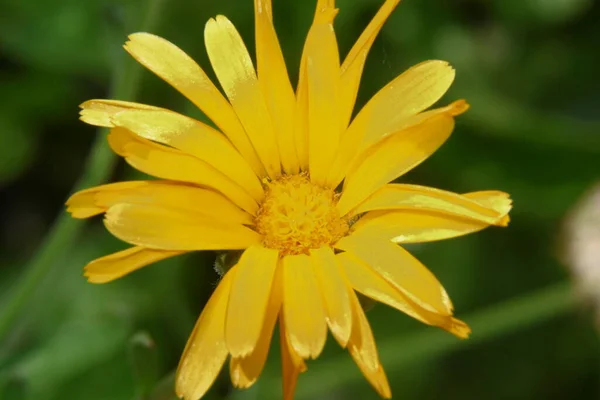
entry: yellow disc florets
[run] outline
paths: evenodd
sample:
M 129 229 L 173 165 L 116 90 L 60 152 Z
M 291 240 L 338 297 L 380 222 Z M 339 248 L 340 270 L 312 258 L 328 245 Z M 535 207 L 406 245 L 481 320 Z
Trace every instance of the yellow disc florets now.
M 283 254 L 308 254 L 310 249 L 317 249 L 326 245 L 331 245 L 348 233 L 349 227 L 348 222 L 341 218 L 336 208 L 337 197 L 334 191 L 314 185 L 305 174 L 286 176 L 267 184 L 265 199 L 261 205 L 256 220 L 256 230 L 263 235 L 263 244 L 267 247 L 279 250 Z

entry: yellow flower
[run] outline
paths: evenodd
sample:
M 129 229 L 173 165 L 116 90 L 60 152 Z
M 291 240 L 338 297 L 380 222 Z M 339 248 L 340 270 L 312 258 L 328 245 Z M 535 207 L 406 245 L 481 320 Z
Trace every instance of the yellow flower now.
M 69 198 L 68 209 L 76 219 L 105 213 L 105 225 L 112 234 L 135 247 L 95 260 L 86 266 L 85 273 L 91 283 L 108 282 L 158 260 L 197 250 L 244 250 L 238 262 L 226 272 L 198 320 L 185 349 L 176 378 L 176 394 L 185 399 L 199 399 L 209 389 L 228 357 L 232 384 L 243 389 L 253 385 L 263 369 L 275 324 L 279 321 L 284 398 L 291 400 L 299 373 L 306 369 L 304 360 L 319 357 L 329 329 L 339 344 L 347 349 L 369 382 L 386 399 L 392 395 L 379 359 L 371 330 L 357 298 L 356 291 L 393 307 L 429 325 L 440 327 L 463 339 L 471 332 L 466 324 L 454 318 L 451 301 L 437 278 L 399 245 L 445 239 L 478 231 L 490 225 L 506 226 L 511 205 L 508 195 L 493 190 L 462 195 L 427 187 L 389 183 L 425 160 L 448 138 L 454 127 L 454 117 L 469 108 L 464 100 L 425 112 L 447 91 L 455 72 L 445 61 L 429 61 L 413 66 L 382 89 L 350 120 L 365 60 L 378 31 L 400 0 L 387 0 L 341 64 L 332 22 L 337 13 L 333 0 L 320 0 L 305 44 L 297 89 L 292 88 L 273 25 L 270 0 L 255 0 L 257 71 L 237 30 L 224 15 L 207 21 L 204 38 L 210 60 L 227 100 L 190 56 L 166 40 L 143 32 L 131 35 L 124 48 L 142 64 L 186 96 L 209 117 L 218 129 L 163 108 L 115 100 L 91 100 L 82 105 L 81 119 L 89 124 L 111 128 L 109 145 L 133 167 L 162 180 L 115 183 L 82 191 Z

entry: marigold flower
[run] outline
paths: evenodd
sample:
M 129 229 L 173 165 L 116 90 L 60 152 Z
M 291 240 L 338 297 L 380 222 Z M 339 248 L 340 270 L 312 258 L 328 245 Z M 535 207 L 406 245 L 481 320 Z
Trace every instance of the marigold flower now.
M 188 98 L 211 119 L 218 129 L 163 108 L 116 100 L 92 100 L 82 104 L 81 119 L 89 124 L 112 128 L 108 137 L 111 148 L 133 167 L 161 180 L 114 183 L 82 191 L 68 199 L 68 210 L 77 219 L 103 214 L 107 230 L 134 247 L 93 261 L 84 268 L 90 282 L 106 283 L 154 262 L 187 252 L 202 250 L 244 250 L 238 262 L 226 272 L 203 311 L 189 339 L 176 376 L 176 394 L 185 399 L 199 399 L 209 389 L 227 359 L 233 384 L 241 389 L 253 385 L 263 369 L 275 324 L 279 322 L 284 398 L 292 399 L 298 375 L 307 369 L 304 360 L 319 357 L 329 330 L 340 345 L 347 349 L 367 379 L 384 399 L 392 395 L 379 359 L 371 330 L 355 292 L 394 307 L 428 325 L 440 327 L 463 339 L 471 332 L 465 323 L 453 317 L 453 306 L 444 288 L 429 270 L 400 246 L 405 243 L 425 242 L 461 236 L 492 225 L 506 226 L 511 203 L 507 194 L 496 191 L 457 194 L 429 187 L 389 183 L 424 161 L 448 138 L 454 127 L 454 118 L 469 107 L 463 100 L 425 112 L 446 92 L 454 78 L 454 70 L 444 61 L 428 61 L 412 67 L 383 88 L 351 119 L 363 66 L 374 39 L 399 0 L 386 0 L 341 65 L 333 25 L 337 10 L 333 0 L 319 0 L 303 52 L 298 85 L 294 92 L 272 22 L 271 0 L 255 0 L 257 70 L 237 30 L 224 15 L 207 21 L 204 40 L 210 60 L 227 100 L 190 56 L 166 40 L 147 33 L 132 34 L 124 47 L 133 57 Z

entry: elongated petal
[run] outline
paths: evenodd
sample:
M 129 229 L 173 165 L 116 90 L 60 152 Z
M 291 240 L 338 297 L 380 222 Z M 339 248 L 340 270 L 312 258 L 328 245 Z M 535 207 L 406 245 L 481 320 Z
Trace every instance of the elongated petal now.
M 302 56 L 297 89 L 296 94 L 295 123 L 294 124 L 294 141 L 300 166 L 302 170 L 307 171 L 309 164 L 308 135 L 308 79 L 306 69 L 306 58 Z
M 330 173 L 331 184 L 336 185 L 342 179 L 345 173 L 352 165 L 352 161 L 371 144 L 388 135 L 397 132 L 407 126 L 406 119 L 415 115 L 429 107 L 438 100 L 448 89 L 454 78 L 454 70 L 445 62 L 436 60 L 424 62 L 411 68 L 396 78 L 377 93 L 358 114 L 342 137 L 337 157 Z
M 433 241 L 457 237 L 478 231 L 491 225 L 506 226 L 509 221 L 508 213 L 512 206 L 512 202 L 508 194 L 497 191 L 483 191 L 458 195 L 429 188 L 416 187 L 419 191 L 424 189 L 435 197 L 436 208 L 432 206 L 431 198 L 418 200 L 421 206 L 417 207 L 411 207 L 404 201 L 412 198 L 407 191 L 407 196 L 403 201 L 396 189 L 404 187 L 413 188 L 413 185 L 387 185 L 368 199 L 358 208 L 372 208 L 376 209 L 383 204 L 391 205 L 394 198 L 396 210 L 384 210 L 368 212 L 353 225 L 354 233 L 361 235 L 379 237 L 384 240 L 391 240 L 397 243 L 411 243 Z M 440 200 L 448 200 L 453 203 L 444 205 Z
M 343 216 L 378 189 L 420 164 L 442 145 L 452 132 L 454 125 L 453 117 L 446 115 L 440 115 L 431 118 L 421 124 L 392 135 L 378 143 L 368 150 L 354 169 L 347 175 L 343 193 L 337 206 Z
M 235 278 L 233 282 L 229 302 L 225 332 L 228 348 L 233 357 L 245 357 L 253 352 L 260 338 L 267 310 L 272 283 L 277 265 L 278 257 L 278 251 L 258 246 L 251 246 L 244 252 L 239 261 Z
M 500 225 L 505 214 L 494 209 L 483 205 L 469 197 L 446 191 L 423 186 L 402 184 L 388 184 L 377 191 L 358 206 L 351 214 L 356 214 L 374 210 L 403 210 L 423 212 L 429 212 L 483 222 L 492 225 Z
M 105 226 L 116 237 L 126 242 L 136 245 L 156 249 L 180 251 L 199 250 L 223 250 L 244 249 L 260 242 L 260 237 L 257 233 L 242 225 L 223 222 L 213 217 L 201 215 L 191 215 L 190 213 L 152 205 L 146 205 L 121 203 L 109 208 L 105 215 Z
M 406 296 L 424 309 L 443 315 L 452 315 L 452 305 L 448 296 L 441 284 L 432 273 L 415 258 L 398 245 L 380 238 L 354 234 L 343 238 L 336 244 L 337 248 L 350 252 L 366 263 Z
M 308 40 L 311 36 L 311 31 L 309 31 L 302 55 L 299 74 L 298 84 L 296 94 L 297 99 L 295 116 L 296 118 L 294 136 L 299 161 L 302 169 L 308 170 L 309 164 L 309 104 L 308 99 L 309 93 L 307 59 L 308 51 Z M 314 18 L 313 27 L 321 24 L 332 24 L 337 12 L 334 0 L 318 0 Z
M 197 158 L 207 163 L 245 189 L 255 200 L 260 201 L 264 196 L 262 185 L 246 161 L 222 134 L 210 127 L 195 120 L 167 110 L 150 111 L 142 110 L 128 110 L 117 113 L 112 119 L 114 124 L 127 129 L 144 138 L 173 147 Z
M 156 181 L 135 181 L 121 182 L 104 185 L 80 191 L 71 196 L 67 202 L 67 211 L 71 213 L 74 218 L 86 218 L 106 212 L 112 206 L 121 203 L 155 205 L 163 207 L 188 211 L 194 214 L 202 214 L 211 216 L 218 215 L 221 221 L 242 224 L 251 224 L 253 220 L 252 216 L 235 205 L 226 197 L 212 190 L 183 184 L 172 181 Z
M 422 123 L 426 122 L 434 117 L 443 115 L 451 117 L 455 117 L 462 114 L 468 110 L 471 106 L 463 99 L 452 102 L 452 103 L 447 106 L 436 108 L 421 112 L 417 114 L 411 115 L 398 121 L 393 127 L 379 135 L 375 135 L 373 131 L 368 131 L 363 140 L 359 148 L 358 157 L 360 157 L 361 153 L 373 145 L 385 138 L 396 133 L 409 128 L 414 127 Z
M 276 136 L 266 103 L 261 90 L 252 61 L 241 37 L 231 22 L 225 16 L 219 16 L 208 21 L 205 28 L 205 45 L 214 70 L 238 117 L 242 123 L 268 174 L 272 178 L 278 177 L 281 172 L 281 167 Z
M 342 65 L 340 107 L 339 106 L 340 117 L 344 128 L 348 125 L 355 103 L 363 70 L 368 54 L 373 43 L 384 23 L 392 12 L 396 7 L 400 0 L 386 0 L 377 13 L 362 33 L 346 57 Z
M 232 382 L 235 387 L 242 388 L 247 388 L 256 382 L 264 367 L 267 357 L 275 324 L 280 312 L 282 300 L 282 277 L 281 268 L 278 268 L 275 273 L 271 289 L 263 325 L 258 341 L 254 350 L 251 354 L 243 358 L 232 357 L 230 363 L 230 373 Z
M 294 141 L 294 119 L 296 100 L 276 33 L 272 21 L 272 13 L 271 0 L 254 0 L 257 65 L 258 78 L 266 100 L 269 111 L 277 136 L 282 167 L 286 174 L 297 174 L 300 167 Z
M 380 363 L 375 342 L 370 326 L 362 308 L 355 293 L 350 290 L 350 300 L 352 305 L 353 317 L 353 325 L 352 334 L 348 346 L 348 350 L 361 371 L 370 384 L 374 387 L 381 397 L 386 399 L 391 398 L 391 392 L 387 378 L 383 369 Z
M 386 304 L 392 304 L 393 307 L 422 322 L 428 323 L 418 310 L 411 307 L 408 299 L 398 290 L 387 281 L 377 272 L 367 264 L 356 256 L 348 252 L 337 254 L 336 256 L 344 270 L 350 285 L 356 290 L 364 295 Z
M 137 33 L 129 36 L 129 40 L 124 47 L 136 60 L 167 82 L 189 99 L 205 113 L 229 138 L 235 146 L 250 164 L 255 172 L 260 176 L 265 176 L 265 170 L 232 107 L 203 71 L 186 53 L 170 42 L 157 36 L 146 33 Z
M 331 23 L 325 24 L 316 24 L 311 28 L 306 44 L 308 84 L 308 97 L 309 161 L 309 169 L 312 182 L 319 185 L 324 185 L 339 144 L 341 129 L 338 113 L 339 81 L 339 54 L 334 30 Z
M 350 283 L 355 290 L 370 298 L 390 306 L 426 324 L 440 327 L 450 332 L 460 338 L 466 338 L 471 331 L 465 323 L 450 316 L 442 315 L 425 310 L 407 297 L 400 291 L 394 287 L 370 267 L 355 256 L 347 252 L 336 255 Z
M 310 255 L 324 301 L 327 322 L 332 333 L 341 346 L 345 347 L 350 337 L 352 322 L 352 315 L 346 282 L 335 255 L 330 247 L 324 247 L 317 250 L 312 250 Z
M 340 149 L 331 168 L 328 178 L 328 186 L 335 187 L 340 183 L 347 173 L 352 165 L 356 164 L 360 157 L 369 147 L 391 135 L 398 133 L 404 130 L 412 129 L 436 116 L 445 115 L 455 117 L 463 113 L 469 109 L 469 104 L 462 100 L 458 100 L 447 106 L 429 110 L 405 118 L 395 126 L 396 131 L 385 132 L 382 136 L 374 136 L 370 135 L 365 137 L 360 145 L 355 142 L 344 140 L 340 141 Z
M 321 352 L 326 341 L 327 329 L 324 306 L 320 296 L 318 283 L 309 257 L 305 255 L 293 255 L 284 257 L 282 265 L 284 287 L 283 292 L 283 307 L 285 318 L 285 322 L 289 343 L 296 353 L 303 358 L 316 358 Z
M 284 320 L 285 320 L 283 312 L 280 312 L 280 342 L 282 362 L 282 376 L 283 396 L 283 400 L 293 400 L 296 385 L 299 374 L 306 371 L 306 365 L 302 359 L 289 344 L 287 332 Z
M 178 397 L 188 399 L 200 399 L 210 387 L 218 375 L 228 355 L 224 334 L 225 320 L 230 287 L 235 268 L 233 268 L 222 279 L 204 308 L 188 340 L 176 374 L 175 389 Z
M 185 252 L 157 250 L 140 247 L 134 247 L 93 260 L 84 267 L 85 275 L 90 283 L 106 283 L 122 277 L 145 266 L 161 260 L 182 254 Z
M 394 132 L 398 130 L 398 125 L 403 123 L 404 119 L 428 108 L 441 98 L 449 88 L 455 76 L 455 70 L 445 61 L 433 60 L 415 65 L 389 83 L 375 95 L 359 113 L 348 132 L 348 137 L 352 137 L 355 130 L 364 132 L 355 134 L 369 143 L 375 142 L 369 138 L 379 138 L 387 132 Z
M 396 211 L 373 211 L 366 214 L 353 226 L 356 235 L 377 237 L 383 240 L 390 240 L 396 243 L 415 243 L 435 241 L 453 238 L 476 232 L 491 225 L 486 222 L 446 214 L 423 211 L 404 210 Z M 503 226 L 508 217 L 504 216 L 498 220 L 497 224 Z
M 258 211 L 258 204 L 243 188 L 208 164 L 194 157 L 172 148 L 152 142 L 138 136 L 123 128 L 113 128 L 107 139 L 113 151 L 123 157 L 133 167 L 143 172 L 160 178 L 197 184 L 211 188 L 223 194 L 238 206 L 253 215 Z
M 114 127 L 112 119 L 113 116 L 118 113 L 125 110 L 151 110 L 156 111 L 165 109 L 148 105 L 137 103 L 124 101 L 96 99 L 87 101 L 81 104 L 80 119 L 82 121 L 95 126 L 106 127 Z

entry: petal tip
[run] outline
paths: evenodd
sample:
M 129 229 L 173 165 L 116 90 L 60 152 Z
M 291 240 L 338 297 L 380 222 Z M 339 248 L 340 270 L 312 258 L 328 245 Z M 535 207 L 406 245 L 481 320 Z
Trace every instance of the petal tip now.
M 472 331 L 470 327 L 464 322 L 455 318 L 452 318 L 448 328 L 446 329 L 457 337 L 461 339 L 468 339 Z
M 113 280 L 108 278 L 101 276 L 103 275 L 97 275 L 90 272 L 86 270 L 87 266 L 84 268 L 84 272 L 83 277 L 86 278 L 87 282 L 93 284 L 103 284 L 111 281 Z
M 215 20 L 220 23 L 221 22 L 230 22 L 228 18 L 225 15 L 219 14 L 217 16 L 216 14 Z
M 140 42 L 145 40 L 146 39 L 162 39 L 161 37 L 147 32 L 136 32 L 131 34 L 130 34 L 126 37 L 129 39 L 126 43 Z
M 92 102 L 94 102 L 94 100 L 87 100 L 77 106 L 82 109 L 83 109 L 87 108 L 91 106 Z
M 150 34 L 143 32 L 136 32 L 131 34 L 130 34 L 127 36 L 130 41 L 133 41 L 148 35 L 150 35 Z
M 240 346 L 239 345 L 233 346 L 230 345 L 230 341 L 227 341 L 227 337 L 226 340 L 227 345 L 228 343 L 228 350 L 232 357 L 239 358 L 243 358 L 247 357 L 251 355 L 254 349 L 253 347 L 247 344 Z
M 464 113 L 465 112 L 470 108 L 470 104 L 465 100 L 463 98 L 452 103 L 449 112 L 453 117 L 457 116 Z
M 504 217 L 500 219 L 497 223 L 497 226 L 502 227 L 506 227 L 509 225 L 510 221 L 510 217 L 509 215 L 505 215 Z
M 204 34 L 205 44 L 205 46 L 208 42 L 207 41 L 207 35 L 212 32 L 213 28 L 214 30 L 217 24 L 216 17 L 210 17 L 205 24 Z

